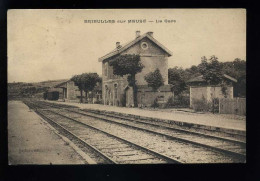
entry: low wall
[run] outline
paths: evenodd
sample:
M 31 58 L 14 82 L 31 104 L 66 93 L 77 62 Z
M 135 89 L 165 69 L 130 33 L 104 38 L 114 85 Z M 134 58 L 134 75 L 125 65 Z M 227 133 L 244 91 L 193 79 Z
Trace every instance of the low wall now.
M 219 113 L 226 114 L 233 114 L 242 115 L 246 115 L 246 99 L 244 98 L 235 98 L 231 99 L 225 98 L 223 98 L 219 100 Z
M 173 93 L 171 92 L 148 92 L 142 93 L 144 92 L 138 92 L 137 95 L 138 104 L 141 105 L 151 106 L 154 102 L 154 101 L 157 97 L 158 101 L 158 103 L 166 103 L 169 98 L 169 97 L 173 96 Z

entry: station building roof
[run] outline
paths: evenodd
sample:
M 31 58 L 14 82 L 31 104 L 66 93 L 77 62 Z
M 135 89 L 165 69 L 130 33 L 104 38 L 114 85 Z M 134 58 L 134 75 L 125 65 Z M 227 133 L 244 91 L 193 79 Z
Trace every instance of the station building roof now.
M 148 32 L 144 34 L 125 44 L 121 46 L 119 47 L 121 48 L 116 48 L 107 54 L 98 59 L 99 62 L 103 62 L 102 61 L 119 54 L 126 50 L 138 42 L 145 38 L 147 38 L 157 45 L 158 46 L 168 54 L 168 56 L 172 56 L 172 52 L 169 50 L 155 39 L 151 34 L 151 32 Z

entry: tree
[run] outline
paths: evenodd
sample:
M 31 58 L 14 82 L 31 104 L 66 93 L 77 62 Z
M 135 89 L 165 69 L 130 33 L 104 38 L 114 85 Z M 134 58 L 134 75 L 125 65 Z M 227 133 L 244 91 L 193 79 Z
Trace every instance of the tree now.
M 173 85 L 172 90 L 173 90 L 175 95 L 178 95 L 185 91 L 187 91 L 189 90 L 187 85 L 186 82 L 187 81 L 190 79 L 200 75 L 199 70 L 197 66 L 194 65 L 189 68 L 184 69 L 181 67 L 177 67 L 177 66 L 168 69 L 168 83 L 172 85 Z
M 189 68 L 183 69 L 180 67 L 168 68 L 168 76 L 169 84 L 173 84 L 173 88 L 172 88 L 176 95 L 188 90 L 188 85 L 187 87 L 186 82 L 190 79 L 198 76 L 202 74 L 205 80 L 210 84 L 221 84 L 224 90 L 226 85 L 222 84 L 223 74 L 226 74 L 236 79 L 237 79 L 237 83 L 234 83 L 234 96 L 240 96 L 244 97 L 246 94 L 246 61 L 239 58 L 237 58 L 232 62 L 219 62 L 217 57 L 213 56 L 208 60 L 204 55 L 201 59 L 201 63 L 197 66 L 194 65 Z
M 208 61 L 207 58 L 205 56 L 201 58 L 201 64 L 198 65 L 199 71 L 203 76 L 203 77 L 208 84 L 213 85 L 221 84 L 223 75 L 222 70 L 222 64 L 220 63 L 219 62 L 217 57 L 213 55 Z
M 164 86 L 164 81 L 159 69 L 158 68 L 153 72 L 151 72 L 146 75 L 144 76 L 146 77 L 144 77 L 147 83 L 148 83 L 148 87 L 151 87 L 154 92 L 158 90 L 163 84 Z M 154 106 L 154 108 L 159 106 L 158 102 L 158 98 L 156 97 L 152 105 L 153 108 Z
M 151 72 L 146 75 L 144 76 L 146 77 L 144 77 L 147 83 L 148 83 L 148 87 L 151 87 L 152 88 L 154 92 L 158 90 L 158 88 L 162 86 L 163 84 L 164 86 L 164 81 L 159 69 L 158 68 L 153 72 Z
M 127 54 L 125 55 L 121 55 L 109 62 L 109 65 L 113 67 L 113 71 L 114 75 L 125 76 L 123 75 L 128 75 L 127 79 L 129 87 L 133 87 L 134 107 L 137 107 L 137 90 L 136 81 L 135 77 L 137 73 L 141 72 L 144 67 L 144 66 L 141 62 L 140 56 L 139 55 L 131 54 Z
M 185 81 L 186 81 L 192 78 L 196 77 L 200 75 L 198 66 L 192 65 L 194 66 L 192 66 L 189 68 L 185 69 L 183 78 L 184 80 Z
M 186 83 L 185 82 L 185 78 L 188 76 L 184 74 L 188 74 L 181 68 L 178 68 L 176 65 L 176 67 L 168 69 L 168 79 L 169 84 L 173 85 L 172 89 L 174 92 L 174 94 L 178 95 L 183 91 L 187 89 Z
M 246 75 L 244 75 L 246 74 L 242 75 L 236 80 L 239 81 L 235 84 L 234 89 L 234 95 L 240 97 L 245 97 L 246 95 Z
M 71 79 L 79 89 L 80 91 L 80 103 L 84 102 L 83 101 L 82 97 L 84 88 L 84 83 L 83 85 L 82 76 L 80 75 L 74 75 Z
M 85 91 L 86 95 L 86 97 L 88 92 L 93 90 L 96 85 L 97 82 L 101 82 L 101 79 L 97 73 L 84 73 L 80 75 L 76 75 L 71 78 L 71 79 L 75 84 L 79 88 L 81 96 L 80 95 L 80 100 L 81 104 L 83 102 L 82 98 L 83 90 Z
M 35 94 L 37 90 L 37 88 L 33 86 L 29 86 L 31 87 L 23 87 L 21 90 L 20 94 L 23 96 L 31 96 Z
M 224 91 L 225 87 L 226 86 L 222 83 L 221 85 L 221 83 L 223 78 L 223 74 L 226 74 L 237 79 L 237 83 L 234 83 L 234 96 L 242 96 L 242 97 L 246 96 L 246 61 L 239 58 L 237 58 L 232 62 L 224 62 L 222 63 L 218 62 L 218 58 L 214 56 L 213 56 L 208 60 L 207 61 L 206 57 L 202 57 L 202 60 L 200 65 L 198 65 L 198 68 L 200 72 L 208 83 L 213 85 L 220 84 L 222 87 Z
M 97 82 L 101 82 L 101 79 L 97 73 L 85 73 L 81 75 L 81 79 L 83 82 L 83 86 L 84 84 L 83 88 L 86 94 L 86 98 L 88 97 L 88 93 L 94 89 L 97 83 Z
M 245 97 L 246 95 L 246 61 L 238 58 L 237 58 L 232 62 L 224 62 L 223 65 L 223 71 L 224 73 L 229 75 L 237 79 L 237 83 L 234 84 L 234 96 Z

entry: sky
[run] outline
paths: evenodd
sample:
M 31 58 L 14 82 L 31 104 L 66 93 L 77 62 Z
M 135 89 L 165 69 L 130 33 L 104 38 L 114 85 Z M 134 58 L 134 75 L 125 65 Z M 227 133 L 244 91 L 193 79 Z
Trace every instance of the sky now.
M 213 55 L 217 56 L 221 62 L 228 61 L 232 61 L 236 58 L 246 59 L 246 9 L 162 9 L 96 10 L 18 10 L 14 9 L 8 11 L 7 24 L 8 22 L 8 82 L 36 82 L 48 80 L 65 79 L 69 79 L 74 75 L 89 72 L 97 72 L 100 76 L 102 71 L 101 64 L 97 59 L 113 50 L 116 46 L 116 42 L 125 43 L 134 39 L 136 30 L 140 30 L 142 34 L 150 31 L 154 32 L 153 37 L 170 50 L 173 54 L 168 60 L 168 68 L 176 66 L 186 68 L 200 63 L 202 55 L 208 58 Z M 115 23 L 84 23 L 84 20 L 115 20 Z M 128 23 L 128 20 L 146 20 L 146 23 Z M 165 23 L 164 19 L 171 20 L 171 23 Z M 160 20 L 162 20 L 161 24 L 155 22 Z

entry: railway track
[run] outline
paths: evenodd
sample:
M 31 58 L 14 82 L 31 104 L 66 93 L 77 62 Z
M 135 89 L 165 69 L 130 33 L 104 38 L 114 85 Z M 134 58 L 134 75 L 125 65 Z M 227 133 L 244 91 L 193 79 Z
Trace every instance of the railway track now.
M 232 150 L 234 152 L 242 154 L 242 157 L 245 156 L 245 152 L 246 144 L 244 141 L 237 140 L 230 138 L 221 137 L 203 133 L 191 131 L 170 126 L 166 126 L 161 124 L 151 122 L 138 119 L 136 119 L 128 118 L 124 116 L 99 112 L 91 110 L 88 110 L 87 112 L 76 109 L 77 110 L 68 110 L 68 111 L 80 114 L 87 116 L 90 116 L 119 124 L 130 127 L 136 128 L 140 128 L 144 130 L 147 129 L 152 131 L 156 130 L 158 134 L 163 133 L 165 133 L 166 136 L 174 134 L 175 137 L 178 133 L 177 137 L 186 139 L 190 140 L 194 140 L 197 142 L 206 142 L 209 147 L 210 149 L 210 146 L 214 146 L 213 150 L 215 147 L 219 147 L 223 149 L 223 150 L 228 149 L 225 151 Z M 60 108 L 64 105 L 61 106 L 56 104 L 52 104 L 52 107 Z M 114 119 L 109 119 L 109 118 L 113 118 Z M 205 141 L 205 139 L 209 140 Z
M 125 114 L 108 112 L 104 111 L 89 109 L 84 109 L 83 111 L 89 112 L 100 115 L 104 115 L 108 117 L 118 118 L 122 120 L 140 123 L 145 123 L 145 124 L 167 128 L 174 130 L 177 130 L 182 132 L 191 133 L 199 135 L 204 135 L 208 137 L 215 137 L 219 139 L 227 140 L 231 142 L 232 140 L 235 142 L 240 142 L 245 145 L 246 139 L 246 137 L 245 132 L 237 133 L 222 132 L 222 131 L 214 129 L 213 130 L 206 128 L 202 128 L 194 127 L 187 125 L 183 124 L 175 124 L 170 122 L 158 120 L 156 119 L 152 119 L 141 117 L 132 117 Z
M 76 139 L 82 143 L 86 146 L 90 148 L 99 156 L 103 158 L 99 163 L 112 164 L 134 164 L 153 163 L 157 164 L 170 163 L 182 163 L 182 162 L 169 157 L 139 145 L 131 142 L 109 133 L 103 131 L 99 129 L 83 123 L 69 117 L 64 116 L 43 108 L 44 109 L 37 109 L 36 112 L 48 121 L 60 128 L 67 135 L 69 135 Z M 34 108 L 35 105 L 29 104 L 30 108 Z
M 216 137 L 214 136 L 191 132 L 186 131 L 182 130 L 178 130 L 173 128 L 157 125 L 152 124 L 144 122 L 136 121 L 123 121 L 117 118 L 109 119 L 107 116 L 99 115 L 91 113 L 86 113 L 82 111 L 76 110 L 65 110 L 75 113 L 80 114 L 86 116 L 90 116 L 94 118 L 101 119 L 105 121 L 120 125 L 127 127 L 144 131 L 155 134 L 172 139 L 178 140 L 181 141 L 186 142 L 200 146 L 213 150 L 225 153 L 241 159 L 245 159 L 245 155 L 246 145 L 244 142 L 222 138 Z
M 245 162 L 246 158 L 245 153 L 245 143 L 241 141 L 223 138 L 220 138 L 215 136 L 203 134 L 201 133 L 189 132 L 185 130 L 178 129 L 138 120 L 134 120 L 122 118 L 117 115 L 114 116 L 102 115 L 92 112 L 87 112 L 77 109 L 72 109 L 72 107 L 64 107 L 60 105 L 46 103 L 44 102 L 37 102 L 36 106 L 34 102 L 34 106 L 42 110 L 47 111 L 58 116 L 76 121 L 80 124 L 89 126 L 102 131 L 110 135 L 109 130 L 119 130 L 124 131 L 122 127 L 127 128 L 129 132 L 135 132 L 129 129 L 130 128 L 136 132 L 141 132 L 150 135 L 149 141 L 152 140 L 152 136 L 164 138 L 160 140 L 168 144 L 170 143 L 172 144 L 179 145 L 181 150 L 187 149 L 184 145 L 188 146 L 197 152 L 201 149 L 201 153 L 206 152 L 205 149 L 207 150 L 207 154 L 212 156 L 208 161 L 204 161 L 203 159 L 199 159 L 193 160 L 190 156 L 186 156 L 186 160 L 184 159 L 178 159 L 178 156 L 167 153 L 165 156 L 174 160 L 175 160 L 175 163 L 187 162 L 191 163 L 195 162 L 212 162 L 216 161 L 215 158 L 218 159 L 218 162 Z M 150 144 L 146 151 L 154 150 Z M 141 143 L 133 143 L 133 139 L 129 144 L 137 144 L 139 147 Z M 162 153 L 160 149 L 156 149 L 155 153 Z M 126 135 L 124 140 L 131 140 Z M 120 136 L 116 136 L 122 138 L 122 132 Z M 203 154 L 199 154 L 203 157 Z M 86 119 L 91 119 L 87 121 Z M 167 162 L 168 164 L 167 160 L 163 159 Z M 156 143 L 156 140 L 153 142 Z M 106 123 L 105 125 L 104 120 Z
M 230 132 L 223 132 L 218 129 L 212 129 L 196 127 L 191 127 L 190 125 L 184 124 L 178 124 L 166 122 L 160 120 L 141 117 L 131 117 L 131 116 L 119 113 L 108 112 L 104 111 L 89 109 L 84 109 L 84 111 L 91 112 L 95 114 L 102 115 L 104 115 L 108 117 L 118 118 L 122 120 L 130 121 L 135 122 L 139 122 L 157 126 L 162 127 L 173 129 L 184 132 L 198 134 L 202 135 L 206 135 L 208 137 L 216 137 L 219 139 L 223 138 L 223 140 L 227 140 L 231 141 L 234 140 L 234 142 L 240 142 L 245 145 L 246 139 L 246 137 L 245 132 L 238 133 Z M 68 107 L 79 109 L 78 107 L 61 104 L 46 102 L 40 101 L 40 104 L 42 104 L 56 108 L 62 109 Z

